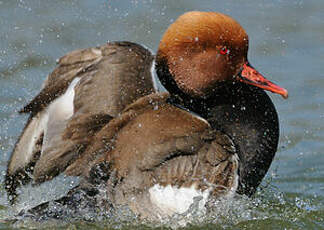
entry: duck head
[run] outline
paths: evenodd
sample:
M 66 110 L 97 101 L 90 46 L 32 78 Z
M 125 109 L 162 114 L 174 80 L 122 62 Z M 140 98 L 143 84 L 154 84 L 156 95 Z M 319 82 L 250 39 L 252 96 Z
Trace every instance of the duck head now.
M 269 81 L 250 65 L 247 58 L 248 48 L 248 35 L 238 22 L 226 15 L 214 12 L 197 12 L 195 11 L 186 13 L 181 16 L 172 24 L 168 28 L 161 40 L 157 54 L 156 61 L 157 72 L 161 82 L 171 94 L 187 95 L 198 98 L 208 98 L 213 96 L 218 87 L 224 83 L 234 83 L 237 81 L 252 85 L 281 95 L 286 99 L 288 96 L 288 91 Z

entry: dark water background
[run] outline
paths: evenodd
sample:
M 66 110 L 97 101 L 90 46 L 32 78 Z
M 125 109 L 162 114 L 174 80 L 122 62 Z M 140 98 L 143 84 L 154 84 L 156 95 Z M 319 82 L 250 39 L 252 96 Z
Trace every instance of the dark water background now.
M 293 0 L 289 1 L 277 0 L 220 1 L 212 0 L 195 1 L 191 0 L 137 0 L 127 1 L 117 0 L 113 1 L 103 0 L 64 0 L 59 1 L 47 0 L 0 0 L 0 230 L 14 227 L 39 228 L 55 228 L 51 226 L 24 223 L 20 225 L 5 222 L 18 208 L 9 207 L 3 189 L 3 178 L 10 153 L 27 117 L 17 115 L 17 110 L 29 101 L 38 91 L 47 74 L 54 69 L 56 59 L 72 50 L 102 44 L 109 40 L 128 40 L 144 44 L 155 51 L 163 32 L 169 24 L 185 11 L 194 10 L 217 11 L 228 14 L 238 20 L 248 33 L 250 38 L 249 61 L 268 78 L 289 90 L 289 99 L 285 100 L 275 95 L 270 95 L 276 105 L 280 118 L 281 136 L 278 152 L 261 189 L 253 199 L 243 198 L 226 207 L 211 220 L 214 224 L 201 223 L 192 225 L 190 229 L 221 229 L 225 228 L 242 229 L 324 229 L 324 78 L 324 0 Z M 57 183 L 39 188 L 27 187 L 19 207 L 26 207 L 30 195 L 39 199 L 45 197 L 49 198 L 63 188 L 67 179 L 58 179 Z M 77 222 L 60 225 L 62 229 L 109 228 L 110 224 L 99 222 L 89 223 Z

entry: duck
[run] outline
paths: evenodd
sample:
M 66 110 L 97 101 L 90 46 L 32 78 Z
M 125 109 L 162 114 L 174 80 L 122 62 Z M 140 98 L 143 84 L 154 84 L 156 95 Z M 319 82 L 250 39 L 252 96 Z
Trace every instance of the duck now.
M 248 35 L 240 24 L 228 15 L 212 12 L 191 11 L 182 15 L 168 27 L 160 42 L 154 63 L 156 75 L 167 92 L 156 92 L 142 96 L 134 102 L 127 105 L 118 115 L 111 118 L 91 134 L 91 140 L 84 145 L 80 154 L 67 152 L 74 155 L 73 160 L 60 159 L 43 161 L 41 169 L 32 171 L 41 181 L 52 178 L 47 167 L 54 167 L 56 176 L 60 171 L 69 176 L 79 176 L 81 180 L 80 185 L 74 188 L 64 197 L 56 201 L 66 205 L 75 205 L 76 194 L 85 193 L 87 199 L 93 199 L 100 191 L 104 191 L 109 203 L 104 209 L 126 206 L 138 216 L 145 219 L 160 219 L 177 214 L 185 213 L 193 204 L 196 197 L 200 197 L 197 205 L 203 210 L 211 198 L 230 197 L 240 194 L 252 196 L 266 174 L 277 151 L 279 136 L 279 124 L 278 115 L 274 105 L 265 90 L 281 95 L 284 99 L 288 97 L 288 91 L 268 80 L 248 62 Z M 67 133 L 70 127 L 66 125 Z M 83 130 L 82 126 L 77 128 Z

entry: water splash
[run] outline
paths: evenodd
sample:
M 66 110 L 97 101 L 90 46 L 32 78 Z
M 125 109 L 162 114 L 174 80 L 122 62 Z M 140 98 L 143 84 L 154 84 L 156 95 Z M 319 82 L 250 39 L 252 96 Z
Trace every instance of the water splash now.
M 202 197 L 198 196 L 194 198 L 194 201 L 186 212 L 179 214 L 154 222 L 140 219 L 126 206 L 119 207 L 111 211 L 106 211 L 107 207 L 107 198 L 103 189 L 100 193 L 100 197 L 96 197 L 97 205 L 86 208 L 80 201 L 78 215 L 73 211 L 69 211 L 66 207 L 54 202 L 50 203 L 48 209 L 55 213 L 61 213 L 62 219 L 50 218 L 46 218 L 46 221 L 39 222 L 27 215 L 19 217 L 14 220 L 7 219 L 8 226 L 21 227 L 29 227 L 36 228 L 40 226 L 48 228 L 52 226 L 65 228 L 72 225 L 83 228 L 91 226 L 100 229 L 112 228 L 116 229 L 135 229 L 140 226 L 141 229 L 162 228 L 170 228 L 175 229 L 184 227 L 196 229 L 213 229 L 231 227 L 255 227 L 266 226 L 270 224 L 292 227 L 299 227 L 303 225 L 307 218 L 314 218 L 313 225 L 318 227 L 323 226 L 322 218 L 324 210 L 324 206 L 318 206 L 324 201 L 319 198 L 302 198 L 297 194 L 280 192 L 273 186 L 268 186 L 265 188 L 259 189 L 253 198 L 237 195 L 232 198 L 227 197 L 218 199 L 210 199 L 207 203 L 203 212 L 199 206 Z

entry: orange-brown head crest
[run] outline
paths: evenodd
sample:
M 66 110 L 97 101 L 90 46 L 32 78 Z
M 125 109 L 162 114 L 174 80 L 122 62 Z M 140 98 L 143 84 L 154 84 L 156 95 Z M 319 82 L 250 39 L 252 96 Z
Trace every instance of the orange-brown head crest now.
M 204 12 L 192 11 L 184 14 L 177 19 L 167 30 L 163 36 L 160 43 L 157 55 L 157 65 L 162 63 L 167 65 L 170 73 L 180 89 L 184 92 L 194 96 L 206 96 L 217 82 L 232 79 L 238 72 L 247 59 L 248 41 L 248 37 L 245 31 L 238 22 L 226 15 L 214 12 Z

